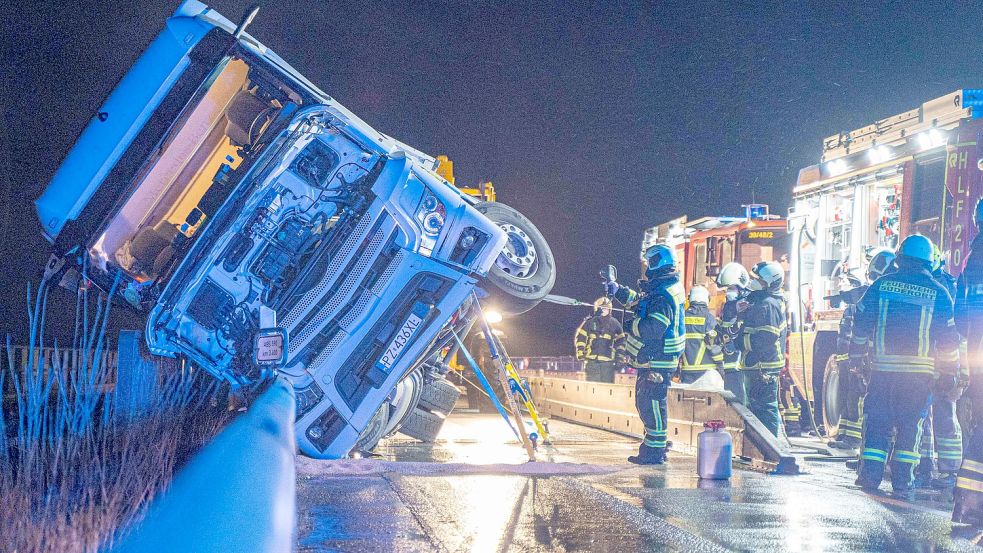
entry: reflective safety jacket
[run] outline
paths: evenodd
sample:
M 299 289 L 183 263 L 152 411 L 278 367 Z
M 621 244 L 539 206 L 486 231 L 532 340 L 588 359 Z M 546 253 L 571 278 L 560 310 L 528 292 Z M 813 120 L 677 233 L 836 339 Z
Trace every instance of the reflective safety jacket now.
M 578 328 L 575 336 L 576 358 L 597 361 L 613 361 L 622 349 L 625 336 L 620 322 L 612 316 L 597 313 L 584 320 Z
M 764 291 L 753 291 L 748 298 L 750 305 L 739 317 L 739 339 L 737 344 L 742 353 L 741 370 L 751 370 L 778 371 L 784 368 L 787 331 L 786 303 L 780 291 Z
M 871 285 L 857 306 L 850 352 L 851 362 L 864 356 L 870 347 L 870 362 L 872 370 L 877 371 L 935 375 L 936 371 L 954 376 L 958 367 L 959 338 L 953 317 L 953 303 L 945 287 L 935 280 L 928 270 L 919 267 L 903 266 L 898 272 L 880 278 Z
M 840 363 L 846 363 L 849 358 L 849 353 L 853 335 L 853 325 L 857 307 L 857 304 L 869 287 L 870 286 L 864 285 L 849 291 L 849 297 L 856 299 L 849 303 L 845 309 L 839 325 L 836 346 L 836 361 Z
M 675 370 L 678 366 L 680 356 L 684 350 L 685 336 L 684 310 L 685 292 L 677 274 L 658 281 L 642 281 L 640 293 L 625 287 L 621 287 L 615 297 L 622 303 L 631 307 L 634 315 L 630 320 L 626 320 L 624 329 L 626 334 L 625 348 L 631 365 L 636 369 Z
M 693 303 L 685 311 L 685 347 L 682 359 L 681 371 L 703 371 L 722 367 L 723 361 L 723 355 L 720 349 L 716 344 L 717 324 L 716 318 L 705 303 Z
M 734 344 L 724 346 L 732 342 L 736 343 L 740 328 L 738 322 L 740 312 L 747 302 L 745 299 L 726 300 L 723 306 L 717 328 L 717 342 L 723 355 L 723 370 L 735 370 L 739 369 L 740 349 Z
M 959 334 L 968 342 L 967 361 L 968 367 L 971 377 L 979 376 L 983 378 L 983 232 L 973 240 L 970 254 L 966 258 L 964 267 L 958 279 L 955 301 L 955 317 Z

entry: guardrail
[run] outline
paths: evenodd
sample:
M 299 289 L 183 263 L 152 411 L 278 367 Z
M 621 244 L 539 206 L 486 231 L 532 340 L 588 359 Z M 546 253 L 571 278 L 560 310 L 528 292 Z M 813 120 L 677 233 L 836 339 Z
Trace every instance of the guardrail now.
M 293 546 L 296 518 L 295 495 L 295 446 L 293 428 L 295 401 L 292 387 L 283 381 L 277 381 L 252 404 L 247 413 L 237 419 L 200 452 L 176 477 L 169 490 L 153 501 L 144 519 L 125 532 L 110 550 L 114 553 L 147 553 L 183 551 L 234 551 L 238 553 L 260 553 L 289 552 Z
M 513 361 L 518 371 L 543 371 L 547 373 L 570 373 L 581 372 L 584 370 L 583 363 L 572 356 L 538 356 L 534 357 L 514 357 Z
M 699 432 L 703 431 L 703 423 L 710 420 L 723 420 L 733 439 L 735 456 L 750 463 L 751 467 L 765 471 L 789 474 L 798 472 L 796 461 L 782 441 L 770 434 L 758 419 L 743 405 L 735 401 L 732 393 L 693 389 L 682 386 L 672 386 L 668 394 L 668 439 L 673 442 L 672 449 L 695 455 Z M 644 427 L 635 408 L 634 374 L 631 384 L 590 382 L 555 377 L 541 373 L 537 375 L 528 374 L 527 379 L 541 411 L 550 416 L 639 438 L 644 434 Z
M 91 350 L 64 348 L 45 347 L 41 348 L 35 346 L 33 357 L 31 353 L 31 348 L 27 346 L 12 345 L 8 350 L 6 345 L 0 344 L 0 355 L 6 364 L 9 355 L 14 367 L 22 371 L 26 370 L 28 362 L 32 359 L 39 363 L 41 367 L 50 367 L 59 366 L 62 370 L 69 371 L 75 370 L 82 366 L 86 354 L 91 362 L 93 353 Z M 101 369 L 108 371 L 114 371 L 117 366 L 117 353 L 108 347 L 101 357 Z

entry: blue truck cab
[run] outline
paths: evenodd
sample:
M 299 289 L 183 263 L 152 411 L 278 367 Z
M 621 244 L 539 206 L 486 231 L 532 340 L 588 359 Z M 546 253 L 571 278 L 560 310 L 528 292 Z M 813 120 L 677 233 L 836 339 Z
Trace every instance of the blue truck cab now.
M 185 1 L 95 114 L 35 205 L 44 232 L 67 269 L 115 296 L 144 317 L 147 347 L 155 355 L 181 358 L 238 387 L 267 377 L 254 355 L 254 343 L 271 311 L 286 337 L 280 375 L 292 383 L 297 397 L 296 435 L 301 451 L 314 457 L 343 458 L 399 381 L 448 340 L 451 327 L 475 316 L 472 293 L 511 298 L 526 309 L 547 294 L 553 282 L 552 256 L 535 228 L 500 204 L 480 204 L 435 174 L 436 159 L 371 128 L 236 25 L 198 1 Z

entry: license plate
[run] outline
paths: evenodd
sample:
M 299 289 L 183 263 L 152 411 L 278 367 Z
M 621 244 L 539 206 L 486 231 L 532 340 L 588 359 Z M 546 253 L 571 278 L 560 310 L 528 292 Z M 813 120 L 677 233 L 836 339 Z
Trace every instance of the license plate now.
M 377 362 L 377 366 L 388 372 L 392 367 L 398 358 L 403 349 L 409 344 L 412 337 L 422 324 L 423 319 L 414 313 L 411 313 L 408 318 L 403 324 L 389 344 L 380 358 Z

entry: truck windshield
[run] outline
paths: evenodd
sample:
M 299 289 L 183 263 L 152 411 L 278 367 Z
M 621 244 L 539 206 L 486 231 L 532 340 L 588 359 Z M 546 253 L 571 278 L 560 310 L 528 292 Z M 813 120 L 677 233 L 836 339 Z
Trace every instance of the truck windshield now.
M 130 196 L 110 220 L 89 251 L 92 261 L 106 271 L 111 265 L 122 269 L 138 282 L 153 281 L 168 268 L 178 252 L 187 247 L 201 228 L 222 204 L 234 186 L 234 171 L 260 150 L 256 146 L 275 118 L 294 97 L 285 85 L 272 79 L 267 71 L 254 63 L 244 54 L 229 56 L 214 70 L 168 132 L 162 144 L 147 160 L 135 177 Z

